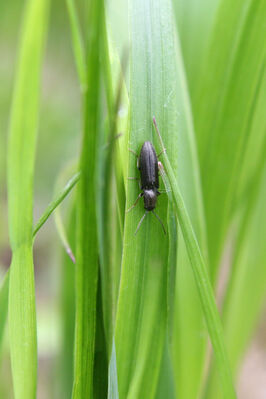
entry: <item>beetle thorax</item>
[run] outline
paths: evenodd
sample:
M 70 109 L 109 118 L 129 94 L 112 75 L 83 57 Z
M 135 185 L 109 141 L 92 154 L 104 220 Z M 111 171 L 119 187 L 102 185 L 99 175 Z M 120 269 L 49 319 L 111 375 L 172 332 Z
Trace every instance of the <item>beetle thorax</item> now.
M 157 198 L 157 194 L 156 189 L 145 189 L 143 190 L 144 204 L 144 208 L 149 211 L 153 210 L 156 206 Z

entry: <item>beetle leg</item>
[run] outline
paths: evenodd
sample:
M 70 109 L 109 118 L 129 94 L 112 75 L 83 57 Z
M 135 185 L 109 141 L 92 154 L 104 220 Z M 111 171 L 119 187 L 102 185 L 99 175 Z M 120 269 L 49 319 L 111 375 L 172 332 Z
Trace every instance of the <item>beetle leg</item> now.
M 157 156 L 158 159 L 162 154 L 166 152 L 166 151 L 165 147 Z
M 133 150 L 129 148 L 127 149 L 138 158 L 138 154 Z
M 122 136 L 123 136 L 123 133 L 118 133 L 118 134 L 111 138 L 112 139 L 108 141 L 103 147 L 103 149 L 107 149 L 112 143 L 113 145 L 113 142 Z
M 161 191 L 157 191 L 158 195 L 166 193 L 171 192 L 171 190 L 159 190 Z
M 136 177 L 129 177 L 126 179 L 130 180 L 134 180 L 138 181 L 140 190 L 141 188 L 141 183 L 140 178 Z
M 126 213 L 130 212 L 137 204 L 139 200 L 143 195 L 142 191 L 138 196 L 136 200 L 132 206 L 126 211 Z

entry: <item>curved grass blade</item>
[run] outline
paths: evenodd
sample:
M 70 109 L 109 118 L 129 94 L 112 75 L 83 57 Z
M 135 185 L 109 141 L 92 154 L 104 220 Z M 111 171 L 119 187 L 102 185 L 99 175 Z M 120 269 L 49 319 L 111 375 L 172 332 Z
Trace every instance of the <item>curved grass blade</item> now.
M 67 183 L 63 189 L 56 197 L 48 206 L 41 216 L 37 223 L 36 224 L 33 231 L 33 237 L 36 237 L 35 236 L 39 230 L 47 220 L 49 217 L 53 212 L 60 204 L 70 192 L 76 184 L 80 179 L 80 172 L 77 172 Z
M 213 348 L 222 384 L 223 394 L 225 399 L 236 399 L 228 360 L 224 342 L 222 326 L 211 285 L 207 272 L 206 265 L 201 253 L 189 216 L 170 162 L 166 153 L 163 153 L 162 155 L 173 196 L 173 203 L 175 208 L 176 216 L 180 224 L 184 240 L 193 271 L 201 302 L 201 303 Z M 162 175 L 166 179 L 165 173 L 161 164 L 160 169 Z M 159 135 L 162 148 L 165 148 L 161 137 Z
M 93 396 L 93 380 L 96 316 L 96 305 L 98 270 L 98 251 L 96 217 L 95 194 L 96 147 L 99 124 L 100 82 L 100 57 L 102 34 L 103 2 L 94 0 L 90 2 L 87 20 L 87 80 L 88 84 L 83 97 L 83 110 L 84 114 L 82 146 L 80 160 L 81 179 L 78 187 L 77 206 L 77 248 L 76 281 L 76 312 L 75 335 L 74 378 L 72 397 L 76 399 Z
M 37 372 L 37 346 L 34 278 L 32 246 L 32 221 L 34 164 L 39 102 L 39 92 L 41 65 L 47 21 L 48 6 L 49 2 L 45 0 L 29 0 L 27 4 L 22 33 L 22 38 L 12 106 L 8 150 L 8 195 L 9 217 L 9 233 L 12 252 L 12 258 L 9 287 L 9 326 L 11 361 L 15 398 L 35 398 L 36 394 Z

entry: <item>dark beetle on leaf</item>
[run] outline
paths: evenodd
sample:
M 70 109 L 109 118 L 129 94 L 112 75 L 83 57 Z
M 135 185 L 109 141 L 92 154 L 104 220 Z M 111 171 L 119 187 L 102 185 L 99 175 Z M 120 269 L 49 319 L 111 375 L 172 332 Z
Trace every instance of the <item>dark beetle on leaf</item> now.
M 138 157 L 137 165 L 140 172 L 141 192 L 138 196 L 136 202 L 126 211 L 128 212 L 135 207 L 139 199 L 143 196 L 144 202 L 144 206 L 145 212 L 140 221 L 137 227 L 135 234 L 136 235 L 142 223 L 148 212 L 152 212 L 156 217 L 159 221 L 162 227 L 165 234 L 166 232 L 163 223 L 159 217 L 154 211 L 157 202 L 157 198 L 161 193 L 159 190 L 158 158 L 165 150 L 163 150 L 157 157 L 154 147 L 150 141 L 146 141 L 142 146 L 139 157 L 134 151 L 130 150 L 133 153 Z M 134 179 L 140 180 L 135 178 L 128 178 L 136 180 Z

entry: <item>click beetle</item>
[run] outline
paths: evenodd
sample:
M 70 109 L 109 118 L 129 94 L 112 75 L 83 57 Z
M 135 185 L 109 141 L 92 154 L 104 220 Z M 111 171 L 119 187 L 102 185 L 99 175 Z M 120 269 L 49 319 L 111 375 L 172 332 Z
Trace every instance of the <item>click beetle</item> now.
M 127 211 L 128 212 L 135 207 L 140 198 L 143 197 L 144 201 L 144 206 L 145 212 L 138 224 L 135 234 L 136 235 L 142 223 L 148 212 L 152 212 L 158 220 L 163 228 L 164 234 L 166 234 L 166 231 L 162 221 L 161 220 L 154 210 L 157 202 L 157 198 L 161 193 L 159 190 L 159 182 L 158 161 L 158 157 L 166 150 L 164 149 L 157 157 L 154 147 L 150 141 L 145 141 L 141 149 L 139 157 L 133 150 L 129 150 L 138 157 L 137 166 L 140 172 L 140 185 L 141 191 L 137 198 L 135 202 Z M 128 178 L 131 179 L 137 179 L 135 178 Z

